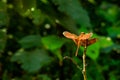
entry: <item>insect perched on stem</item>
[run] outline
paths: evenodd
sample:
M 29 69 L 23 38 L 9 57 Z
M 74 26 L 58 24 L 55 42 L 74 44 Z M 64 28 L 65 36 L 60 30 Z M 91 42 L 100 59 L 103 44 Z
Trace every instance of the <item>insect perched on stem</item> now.
M 91 37 L 93 33 L 89 32 L 91 33 L 87 33 L 85 34 L 84 32 L 80 32 L 82 33 L 78 36 L 67 31 L 64 31 L 63 34 L 65 37 L 73 40 L 77 46 L 76 52 L 75 55 L 76 57 L 78 55 L 78 51 L 80 46 L 82 46 L 86 47 L 96 42 L 97 40 L 97 38 L 92 38 L 91 40 Z

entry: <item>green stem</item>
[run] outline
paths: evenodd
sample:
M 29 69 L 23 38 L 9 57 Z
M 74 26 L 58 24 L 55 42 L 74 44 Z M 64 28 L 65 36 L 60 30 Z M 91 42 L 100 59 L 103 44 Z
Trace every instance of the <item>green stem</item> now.
M 75 64 L 79 70 L 82 70 L 78 64 L 70 57 L 68 56 L 66 56 L 62 59 L 68 59 L 72 61 L 74 65 Z

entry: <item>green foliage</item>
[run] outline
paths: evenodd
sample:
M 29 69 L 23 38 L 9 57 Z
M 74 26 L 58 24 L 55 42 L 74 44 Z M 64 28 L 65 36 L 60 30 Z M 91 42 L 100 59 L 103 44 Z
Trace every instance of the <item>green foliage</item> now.
M 87 50 L 86 62 L 87 72 L 87 80 L 120 80 L 120 67 L 119 69 L 120 61 L 120 30 L 120 22 L 119 17 L 120 19 L 119 11 L 120 13 L 119 0 L 102 0 L 98 1 L 92 0 L 0 0 L 0 80 L 83 80 L 82 71 L 78 69 L 74 63 L 70 60 L 64 60 L 62 57 L 67 56 L 71 57 L 82 69 L 82 59 L 83 49 L 84 48 L 80 47 L 78 56 L 76 57 L 74 56 L 76 48 L 77 47 L 72 40 L 64 39 L 64 36 L 62 35 L 63 31 L 68 31 L 75 34 L 79 35 L 79 33 L 84 32 L 86 33 L 93 32 L 93 38 L 98 38 L 97 42 L 89 46 Z
M 96 43 L 88 47 L 87 53 L 87 57 L 88 55 L 92 60 L 96 60 L 99 56 L 100 52 L 99 51 L 100 47 L 99 43 Z
M 101 45 L 102 43 L 101 47 L 104 48 L 105 48 L 109 46 L 113 45 L 113 44 L 112 40 L 108 37 L 109 38 L 104 37 L 100 37 L 100 41 L 99 39 L 100 43 Z
M 22 64 L 21 67 L 25 70 L 29 72 L 34 72 L 38 71 L 41 67 L 51 61 L 51 59 L 44 50 L 36 49 L 37 50 L 28 51 L 20 50 L 15 53 L 11 59 L 11 61 L 17 61 L 17 62 Z
M 52 51 L 53 51 L 62 47 L 62 46 L 65 42 L 64 39 L 62 39 L 56 36 L 52 35 L 53 36 L 42 37 L 42 42 L 45 46 L 46 48 Z
M 113 27 L 115 26 L 111 27 L 107 29 L 109 36 L 114 37 L 119 37 L 120 33 L 119 29 L 120 31 L 120 27 L 118 26 Z M 111 34 L 111 32 L 112 32 L 112 33 Z
M 6 37 L 7 39 L 6 34 L 6 29 L 0 29 L 0 51 L 1 53 L 4 49 L 6 44 Z
M 46 75 L 40 75 L 39 74 L 38 79 L 43 80 L 51 80 L 51 78 L 50 78 Z
M 33 22 L 35 25 L 39 25 L 42 24 L 46 16 L 38 9 L 37 9 L 33 11 L 32 11 L 30 15 L 30 16 L 33 20 Z M 33 7 L 33 9 L 34 9 L 34 8 Z
M 13 5 L 17 12 L 19 12 L 19 14 L 23 16 L 27 16 L 30 12 L 30 10 L 36 8 L 36 0 L 15 0 L 13 3 Z
M 118 8 L 119 9 L 116 5 L 109 3 L 103 2 L 100 7 L 100 9 L 98 9 L 100 15 L 102 16 L 107 20 L 111 22 L 115 22 L 117 19 L 117 17 L 119 12 Z
M 82 7 L 79 3 L 79 0 L 63 0 L 65 1 L 57 0 L 53 0 L 54 3 L 59 6 L 58 8 L 60 11 L 65 13 L 72 17 L 74 19 L 75 19 L 78 24 L 82 24 L 84 26 L 91 26 L 89 18 L 87 13 Z
M 4 2 L 0 1 L 0 26 L 3 25 L 1 26 L 6 25 L 8 24 L 8 16 L 6 11 L 7 7 L 7 4 Z
M 38 35 L 30 35 L 28 36 L 27 36 L 21 39 L 19 42 L 21 44 L 22 48 L 29 48 L 42 46 L 41 39 L 42 38 Z
M 54 35 L 49 35 L 51 36 L 47 36 L 42 38 L 42 42 L 47 49 L 51 51 L 57 56 L 60 61 L 62 61 L 62 56 L 60 51 L 59 50 L 63 45 L 65 42 L 65 40 L 58 37 Z

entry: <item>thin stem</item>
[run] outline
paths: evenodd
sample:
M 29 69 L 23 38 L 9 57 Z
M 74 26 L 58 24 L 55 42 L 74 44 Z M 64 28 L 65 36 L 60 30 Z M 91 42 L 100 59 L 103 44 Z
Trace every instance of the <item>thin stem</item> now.
M 75 64 L 79 70 L 82 70 L 78 64 L 70 57 L 68 56 L 66 56 L 62 59 L 68 59 L 72 61 L 74 65 Z
M 83 68 L 82 72 L 83 74 L 84 80 L 87 80 L 86 71 L 86 58 L 85 60 L 86 56 L 87 46 L 85 44 L 83 55 Z

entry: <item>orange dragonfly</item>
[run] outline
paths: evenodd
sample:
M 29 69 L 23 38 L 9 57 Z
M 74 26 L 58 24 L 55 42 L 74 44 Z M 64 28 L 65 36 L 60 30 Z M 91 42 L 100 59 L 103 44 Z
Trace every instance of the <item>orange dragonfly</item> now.
M 77 46 L 77 47 L 76 51 L 75 56 L 77 56 L 78 52 L 80 46 L 82 46 L 86 47 L 96 42 L 98 40 L 96 38 L 92 38 L 91 40 L 91 37 L 93 33 L 89 32 L 91 33 L 87 33 L 85 34 L 84 32 L 80 32 L 82 33 L 78 36 L 67 31 L 64 31 L 63 34 L 65 37 L 73 40 Z

